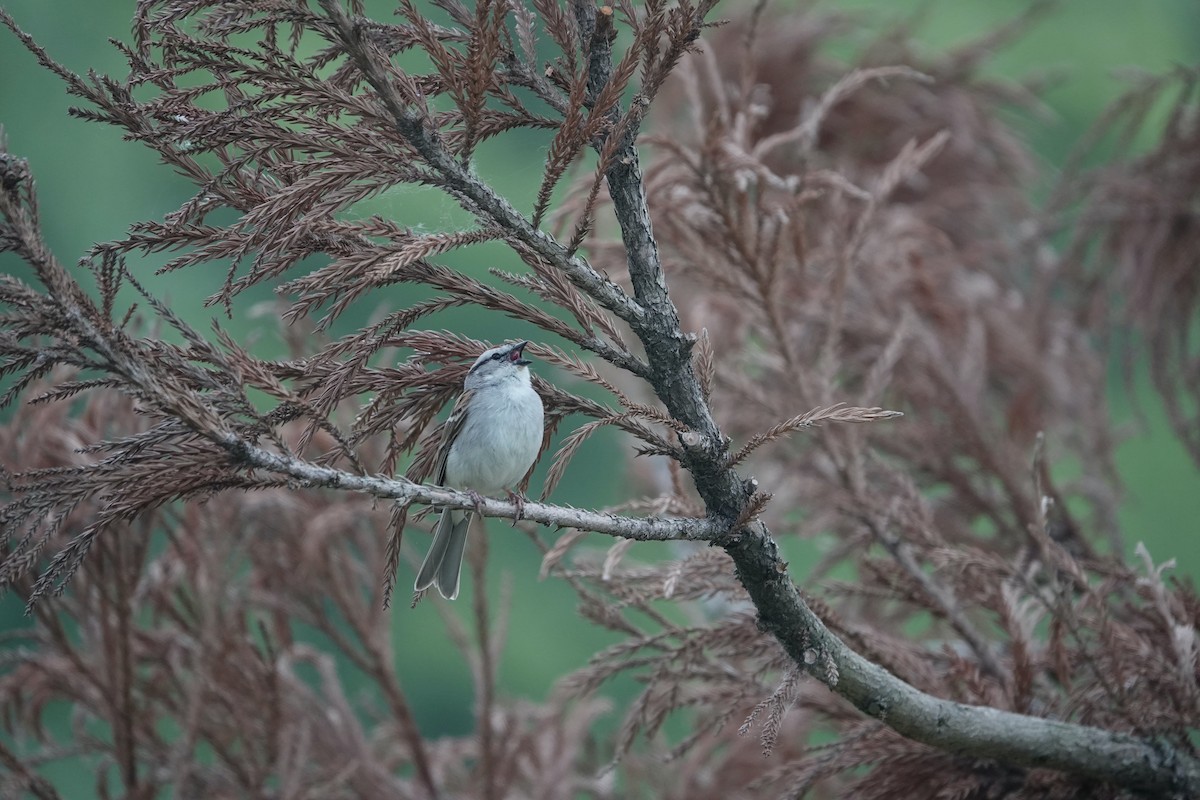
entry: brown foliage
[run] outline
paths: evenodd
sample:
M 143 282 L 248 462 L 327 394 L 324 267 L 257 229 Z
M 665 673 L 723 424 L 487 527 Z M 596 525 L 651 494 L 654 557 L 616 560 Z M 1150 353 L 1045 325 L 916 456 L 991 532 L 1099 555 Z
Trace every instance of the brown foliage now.
M 437 791 L 478 794 L 484 775 L 472 767 L 485 743 L 477 737 L 431 741 L 422 737 L 397 673 L 391 616 L 383 607 L 379 579 L 387 513 L 362 494 L 302 492 L 279 486 L 156 510 L 113 526 L 97 539 L 92 555 L 62 597 L 33 606 L 35 627 L 11 635 L 0 692 L 5 724 L 45 748 L 29 765 L 64 756 L 99 757 L 98 785 L 114 773 L 128 789 L 188 797 L 249 797 L 272 790 L 289 797 L 428 797 Z M 601 702 L 571 704 L 476 704 L 478 728 L 492 728 L 491 757 L 503 770 L 488 777 L 497 797 L 511 792 L 563 797 L 590 783 L 578 760 Z M 146 427 L 129 400 L 110 392 L 95 394 L 82 416 L 73 417 L 67 404 L 25 406 L 0 433 L 4 461 L 62 470 L 95 463 L 79 446 L 119 430 L 134 432 Z M 443 614 L 473 668 L 475 695 L 494 694 L 495 668 L 478 669 L 483 646 L 503 647 L 490 611 L 482 608 L 471 632 L 448 613 Z M 113 726 L 108 737 L 80 729 L 62 745 L 43 722 L 51 703 L 69 702 L 80 724 L 104 720 Z M 102 496 L 76 508 L 52 544 L 64 544 L 104 508 Z M 13 577 L 10 588 L 27 598 L 33 591 L 32 579 Z M 372 699 L 367 705 L 347 693 L 351 687 Z M 329 644 L 321 650 L 307 631 L 316 631 Z M 294 442 L 301 429 L 289 425 L 283 435 Z M 333 445 L 322 433 L 313 450 Z
M 0 582 L 25 600 L 37 624 L 4 653 L 0 705 L 24 752 L 0 742 L 5 784 L 56 797 L 36 769 L 63 754 L 98 757 L 98 784 L 116 781 L 130 795 L 340 797 L 1123 797 L 1127 789 L 1066 773 L 943 752 L 904 737 L 832 693 L 838 666 L 818 647 L 800 664 L 763 625 L 728 550 L 679 542 L 666 562 L 626 538 L 597 551 L 580 530 L 543 541 L 543 573 L 571 584 L 585 621 L 619 638 L 538 705 L 499 698 L 496 669 L 506 620 L 486 591 L 475 592 L 471 631 L 443 603 L 435 606 L 472 669 L 474 733 L 428 741 L 397 678 L 388 609 L 410 500 L 388 507 L 303 471 L 269 470 L 252 450 L 296 464 L 427 478 L 438 436 L 436 420 L 485 342 L 417 326 L 451 308 L 474 305 L 538 330 L 533 356 L 605 393 L 601 402 L 538 379 L 548 417 L 543 457 L 566 422 L 542 494 L 548 497 L 589 435 L 609 426 L 629 437 L 646 494 L 608 510 L 724 523 L 732 540 L 764 521 L 782 543 L 819 541 L 824 558 L 800 580 L 821 620 L 860 653 L 922 691 L 952 700 L 1145 737 L 1185 755 L 1200 707 L 1195 632 L 1200 601 L 1145 552 L 1125 564 L 1100 341 L 1119 319 L 1138 325 L 1175 426 L 1200 463 L 1195 362 L 1197 133 L 1190 72 L 1138 90 L 1182 88 L 1171 123 L 1154 152 L 1092 172 L 1070 169 L 1044 210 L 1032 204 L 1029 156 L 999 118 L 1019 92 L 976 76 L 983 55 L 1021 25 L 946 57 L 920 57 L 900 35 L 883 38 L 851 64 L 830 63 L 818 51 L 844 21 L 812 12 L 777 17 L 757 8 L 696 46 L 712 3 L 507 3 L 401 2 L 398 22 L 367 21 L 359 4 L 195 0 L 139 3 L 126 79 L 71 74 L 1 17 L 86 106 L 74 114 L 118 127 L 197 185 L 185 205 L 89 252 L 93 299 L 43 246 L 33 183 L 22 161 L 0 152 L 1 245 L 32 265 L 38 285 L 0 278 L 0 357 L 14 416 L 0 431 L 5 478 Z M 644 185 L 690 368 L 722 435 L 721 470 L 752 468 L 741 504 L 725 519 L 687 479 L 704 434 L 681 415 L 639 326 L 648 289 L 607 217 L 608 194 L 644 127 L 655 154 Z M 164 271 L 226 268 L 212 303 L 232 311 L 252 285 L 277 287 L 293 353 L 265 360 L 219 329 L 205 337 L 175 316 L 125 258 L 170 252 Z M 527 216 L 469 168 L 481 144 L 521 128 L 543 135 L 547 160 Z M 431 232 L 355 212 L 359 201 L 399 184 L 438 187 L 476 217 L 466 229 Z M 328 326 L 398 282 L 433 289 L 434 296 L 330 340 Z M 597 748 L 591 733 L 605 683 L 627 673 L 643 683 L 613 742 Z M 458 251 L 485 242 L 504 242 L 525 267 L 476 278 L 453 266 Z M 80 721 L 65 744 L 45 730 L 47 707 L 67 701 Z M 118 298 L 128 285 L 181 343 L 169 343 Z M 348 696 L 335 657 L 363 676 L 368 700 Z M 1127 124 L 1140 106 L 1126 97 L 1101 129 Z M 556 187 L 581 163 L 589 168 L 556 208 Z M 470 562 L 481 587 L 485 541 Z M 1054 465 L 1079 464 L 1069 480 Z
M 704 331 L 697 357 L 716 416 L 773 500 L 765 513 L 776 536 L 828 539 L 824 558 L 806 580 L 826 622 L 858 650 L 912 684 L 963 702 L 1162 735 L 1182 744 L 1197 713 L 1194 593 L 1166 579 L 1143 549 L 1139 565 L 1123 565 L 1111 421 L 1106 412 L 1103 355 L 1094 344 L 1103 319 L 1076 305 L 1094 300 L 1100 265 L 1088 262 L 1092 292 L 1063 293 L 1085 270 L 1073 247 L 1059 256 L 1025 191 L 1031 179 L 1027 156 L 998 118 L 1011 93 L 978 78 L 956 58 L 930 61 L 889 40 L 865 52 L 861 66 L 839 78 L 814 53 L 831 20 L 813 15 L 726 27 L 712 46 L 687 60 L 651 140 L 659 150 L 647 180 L 656 233 L 686 328 Z M 627 729 L 652 737 L 670 711 L 686 709 L 695 721 L 675 783 L 678 797 L 794 797 L 818 786 L 830 797 L 947 797 L 1095 797 L 1121 794 L 1034 770 L 1026 774 L 932 752 L 833 704 L 821 687 L 796 681 L 794 668 L 748 616 L 736 622 L 747 597 L 721 555 L 701 549 L 667 565 L 615 567 L 612 557 L 572 573 L 597 583 L 622 606 L 645 612 L 656 599 L 704 599 L 693 627 L 657 618 L 622 648 L 603 653 L 567 686 L 588 689 L 634 659 L 648 686 L 627 717 Z M 1100 231 L 1130 263 L 1120 280 L 1140 282 L 1123 309 L 1145 323 L 1160 387 L 1171 396 L 1181 433 L 1196 429 L 1183 410 L 1200 396 L 1179 362 L 1194 324 L 1194 250 L 1171 249 L 1165 264 L 1142 246 L 1166 213 L 1185 215 L 1195 122 L 1186 90 L 1161 150 L 1126 167 L 1118 165 L 1059 190 L 1085 202 L 1081 240 Z M 905 410 L 904 425 L 822 427 L 790 443 L 770 442 L 819 412 L 793 413 L 837 400 Z M 1169 172 L 1169 190 L 1154 201 L 1171 212 L 1149 212 L 1121 188 L 1154 164 Z M 727 748 L 729 727 L 740 716 L 778 766 L 757 770 L 753 747 Z M 1132 231 L 1100 224 L 1094 207 L 1102 201 L 1141 221 Z M 686 490 L 644 470 L 665 492 L 645 507 L 686 506 Z M 593 245 L 597 265 L 622 259 L 620 242 L 603 240 Z M 831 727 L 838 743 L 808 750 L 790 748 Z M 1045 458 L 1078 463 L 1080 475 L 1059 481 Z M 858 580 L 814 582 L 849 563 Z M 1135 266 L 1153 261 L 1177 274 L 1164 280 Z M 630 624 L 595 613 L 616 631 Z M 1146 676 L 1136 664 L 1169 664 Z M 1127 287 L 1113 280 L 1113 300 Z

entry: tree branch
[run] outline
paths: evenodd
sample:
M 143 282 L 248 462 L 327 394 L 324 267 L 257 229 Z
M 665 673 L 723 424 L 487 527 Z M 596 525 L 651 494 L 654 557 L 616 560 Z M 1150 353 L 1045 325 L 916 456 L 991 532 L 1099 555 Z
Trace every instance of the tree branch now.
M 515 503 L 486 497 L 478 505 L 469 493 L 432 485 L 415 483 L 406 479 L 360 475 L 323 466 L 258 447 L 233 434 L 228 434 L 215 440 L 230 453 L 236 463 L 296 479 L 306 487 L 335 489 L 358 492 L 403 503 L 419 503 L 439 507 L 478 511 L 482 516 L 513 519 L 518 509 Z M 527 501 L 522 506 L 522 519 L 557 528 L 572 528 L 640 541 L 668 541 L 677 540 L 710 541 L 722 531 L 716 520 L 702 519 L 634 518 L 563 506 Z
M 1092 727 L 948 701 L 920 691 L 856 653 L 831 632 L 805 602 L 780 561 L 776 545 L 759 522 L 726 549 L 737 563 L 738 575 L 758 610 L 760 625 L 775 636 L 797 664 L 870 717 L 876 718 L 904 736 L 952 753 L 1033 768 L 1051 768 L 1106 781 L 1156 797 L 1191 797 L 1200 794 L 1200 763 L 1166 743 Z

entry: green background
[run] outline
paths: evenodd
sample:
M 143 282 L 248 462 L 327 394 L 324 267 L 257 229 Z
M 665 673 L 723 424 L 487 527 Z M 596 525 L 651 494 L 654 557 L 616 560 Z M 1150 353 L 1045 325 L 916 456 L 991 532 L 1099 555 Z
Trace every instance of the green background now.
M 38 182 L 46 238 L 61 260 L 71 264 L 94 242 L 119 238 L 131 222 L 162 217 L 190 196 L 192 186 L 163 167 L 152 152 L 122 139 L 117 130 L 68 118 L 64 87 L 8 34 L 0 34 L 0 122 L 6 130 L 10 151 L 29 160 Z M 1126 86 L 1119 75 L 1124 67 L 1156 71 L 1200 61 L 1200 5 L 1192 0 L 1072 0 L 1050 10 L 1026 36 L 998 52 L 985 71 L 1012 78 L 1054 74 L 1058 79 L 1042 97 L 1051 118 L 1013 118 L 1043 163 L 1047 180 L 1086 127 Z M 1169 431 L 1158 403 L 1139 374 L 1135 399 L 1121 386 L 1115 369 L 1111 399 L 1116 418 L 1128 435 L 1118 453 L 1127 496 L 1120 519 L 1130 548 L 1144 540 L 1157 561 L 1177 558 L 1181 574 L 1200 574 L 1200 483 L 1195 469 Z M 553 679 L 578 666 L 609 640 L 576 614 L 573 594 L 559 581 L 536 582 L 540 555 L 523 537 L 491 523 L 491 587 L 504 572 L 515 582 L 513 619 L 500 677 L 507 695 L 544 698 Z M 431 607 L 411 612 L 402 606 L 394 614 L 399 667 L 423 728 L 431 734 L 464 732 L 471 722 L 469 668 L 448 641 Z M 52 0 L 4 0 L 3 6 L 55 57 L 71 69 L 125 75 L 124 64 L 107 37 L 128 40 L 133 2 L 56 2 Z M 889 21 L 916 15 L 916 40 L 932 50 L 974 39 L 1028 6 L 1012 0 L 959 0 L 921 3 L 845 0 L 818 4 L 829 9 L 864 12 L 862 30 L 831 48 L 833 56 L 852 52 Z M 628 491 L 623 474 L 609 465 L 626 463 L 622 445 L 615 437 L 596 436 L 576 461 L 554 499 L 586 507 L 613 502 Z M 478 170 L 523 208 L 531 207 L 544 156 L 544 146 L 511 136 L 480 154 Z M 454 203 L 435 191 L 403 189 L 373 200 L 369 211 L 437 230 L 452 227 L 465 218 Z M 152 291 L 169 299 L 174 309 L 203 331 L 217 312 L 200 304 L 224 277 L 223 269 L 191 270 L 148 282 Z M 482 338 L 503 339 L 530 333 L 478 313 L 464 311 L 429 323 Z M 513 255 L 493 246 L 454 260 L 456 266 L 481 272 L 488 267 L 519 268 Z M 221 323 L 243 343 L 261 336 L 270 347 L 269 320 L 241 317 Z M 0 603 L 0 626 L 23 625 L 19 605 L 10 598 Z M 664 547 L 648 544 L 634 548 L 638 558 L 670 557 Z M 380 19 L 391 19 L 391 5 L 367 4 Z M 0 256 L 0 270 L 21 270 L 12 255 Z M 68 796 L 85 796 L 92 782 L 85 777 Z M 146 277 L 160 261 L 130 265 Z M 807 565 L 793 558 L 794 577 L 803 581 Z M 1144 426 L 1133 417 L 1134 399 L 1146 413 Z M 727 1 L 716 16 L 734 14 L 738 4 Z M 458 601 L 460 614 L 470 614 L 468 595 Z M 399 294 L 388 302 L 403 303 L 412 296 Z M 630 686 L 616 686 L 616 696 L 625 696 Z M 566 380 L 542 367 L 551 380 Z M 265 290 L 246 300 L 269 298 Z

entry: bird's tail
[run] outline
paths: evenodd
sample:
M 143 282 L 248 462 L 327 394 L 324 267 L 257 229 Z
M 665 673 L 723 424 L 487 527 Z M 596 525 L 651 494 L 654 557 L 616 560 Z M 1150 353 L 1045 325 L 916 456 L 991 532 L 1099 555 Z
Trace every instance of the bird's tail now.
M 417 592 L 435 585 L 443 597 L 452 601 L 458 596 L 461 568 L 473 512 L 459 512 L 446 509 L 442 513 L 435 530 L 433 541 L 418 573 L 414 587 Z

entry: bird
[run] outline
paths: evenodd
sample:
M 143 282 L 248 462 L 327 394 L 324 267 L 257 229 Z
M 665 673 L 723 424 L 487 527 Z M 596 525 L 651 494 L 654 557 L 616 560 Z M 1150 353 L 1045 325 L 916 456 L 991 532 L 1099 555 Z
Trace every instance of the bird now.
M 543 402 L 532 386 L 528 360 L 523 356 L 528 340 L 489 348 L 478 357 L 465 377 L 464 388 L 443 428 L 434 473 L 438 485 L 470 492 L 478 504 L 484 495 L 508 489 L 524 477 L 538 456 L 543 438 Z M 473 511 L 443 508 L 435 529 L 433 540 L 415 580 L 414 589 L 419 593 L 435 585 L 442 596 L 451 601 L 459 594 L 461 567 Z

